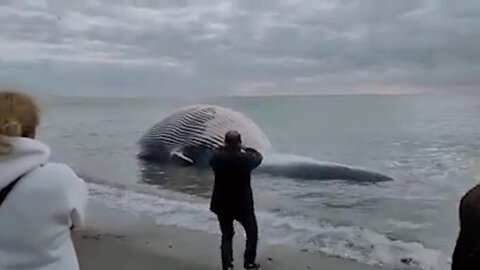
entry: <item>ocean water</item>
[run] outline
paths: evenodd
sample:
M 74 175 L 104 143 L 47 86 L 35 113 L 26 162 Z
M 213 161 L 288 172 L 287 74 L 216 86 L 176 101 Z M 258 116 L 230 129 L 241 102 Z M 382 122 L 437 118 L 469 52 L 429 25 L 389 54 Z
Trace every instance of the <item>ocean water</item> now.
M 44 117 L 39 134 L 40 139 L 52 146 L 52 159 L 70 164 L 88 183 L 92 199 L 111 207 L 153 217 L 159 225 L 172 225 L 214 233 L 219 233 L 215 216 L 207 210 L 212 184 L 212 172 L 186 168 L 181 169 L 144 163 L 136 159 L 136 142 L 148 128 L 170 112 L 185 105 L 198 103 L 223 105 L 240 111 L 255 121 L 269 137 L 275 154 L 281 154 L 284 163 L 305 157 L 367 168 L 393 177 L 395 181 L 378 183 L 358 183 L 342 180 L 326 181 L 283 178 L 255 174 L 253 182 L 257 207 L 261 241 L 311 250 L 393 269 L 447 269 L 458 231 L 458 201 L 465 192 L 480 181 L 480 95 L 469 94 L 438 95 L 274 97 L 238 97 L 194 100 L 151 98 L 113 98 L 47 97 L 43 99 Z

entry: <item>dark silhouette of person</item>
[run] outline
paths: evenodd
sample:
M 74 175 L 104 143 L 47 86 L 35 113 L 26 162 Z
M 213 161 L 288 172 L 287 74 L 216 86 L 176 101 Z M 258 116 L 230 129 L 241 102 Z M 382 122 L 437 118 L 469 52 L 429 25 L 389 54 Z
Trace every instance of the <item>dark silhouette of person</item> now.
M 460 230 L 452 258 L 452 270 L 472 270 L 480 269 L 480 185 L 477 185 L 466 193 L 461 199 L 459 208 Z
M 260 269 L 260 265 L 255 262 L 258 238 L 258 231 L 254 207 L 254 202 L 251 184 L 251 172 L 261 164 L 263 157 L 259 152 L 251 148 L 246 148 L 242 146 L 241 135 L 236 131 L 230 131 L 225 134 L 225 145 L 214 154 L 210 160 L 210 165 L 214 172 L 215 176 L 210 208 L 218 217 L 219 222 L 222 235 L 221 254 L 223 270 L 233 269 L 233 249 L 232 244 L 234 233 L 233 223 L 236 219 L 242 225 L 246 233 L 246 246 L 244 256 L 244 269 Z

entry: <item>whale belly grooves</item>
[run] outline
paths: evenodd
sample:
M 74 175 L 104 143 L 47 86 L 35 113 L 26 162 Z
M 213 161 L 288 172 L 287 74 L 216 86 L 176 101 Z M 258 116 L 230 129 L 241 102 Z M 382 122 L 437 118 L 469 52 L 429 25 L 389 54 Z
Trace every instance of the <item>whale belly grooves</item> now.
M 159 162 L 180 161 L 187 164 L 193 162 L 194 165 L 205 165 L 205 160 L 217 149 L 223 146 L 224 134 L 231 130 L 238 130 L 242 135 L 242 140 L 245 145 L 256 149 L 260 151 L 267 151 L 272 147 L 267 137 L 255 123 L 244 115 L 240 113 L 227 108 L 213 105 L 193 105 L 181 109 L 169 115 L 149 129 L 139 140 L 140 150 L 138 157 Z

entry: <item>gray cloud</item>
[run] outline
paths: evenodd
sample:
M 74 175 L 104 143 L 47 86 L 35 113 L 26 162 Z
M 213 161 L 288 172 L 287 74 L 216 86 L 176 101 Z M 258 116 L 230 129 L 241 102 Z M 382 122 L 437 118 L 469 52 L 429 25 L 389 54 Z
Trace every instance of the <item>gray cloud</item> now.
M 43 1 L 11 0 L 0 3 L 0 82 L 7 84 L 19 84 L 39 92 L 70 94 L 161 94 L 187 95 L 312 93 L 389 92 L 419 91 L 437 89 L 475 88 L 480 85 L 480 54 L 476 46 L 480 41 L 480 2 L 473 0 L 290 0 L 263 1 L 247 0 L 207 0 L 203 1 L 183 0 L 127 0 Z

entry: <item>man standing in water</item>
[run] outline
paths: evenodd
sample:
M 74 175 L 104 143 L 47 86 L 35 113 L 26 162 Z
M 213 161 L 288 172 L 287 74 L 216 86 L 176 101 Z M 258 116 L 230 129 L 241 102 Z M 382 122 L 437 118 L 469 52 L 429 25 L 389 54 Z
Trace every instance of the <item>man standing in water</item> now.
M 228 270 L 233 269 L 233 251 L 232 242 L 234 234 L 233 222 L 236 220 L 241 223 L 246 233 L 246 249 L 244 255 L 244 268 L 250 270 L 255 270 L 260 269 L 260 265 L 255 262 L 258 237 L 258 232 L 254 206 L 253 195 L 251 187 L 251 171 L 261 164 L 263 157 L 259 152 L 253 149 L 242 147 L 241 136 L 237 131 L 228 131 L 225 136 L 225 146 L 212 156 L 210 164 L 215 174 L 215 180 L 213 192 L 211 200 L 211 211 L 217 215 L 219 221 L 222 234 L 221 254 L 222 260 L 223 270 Z

